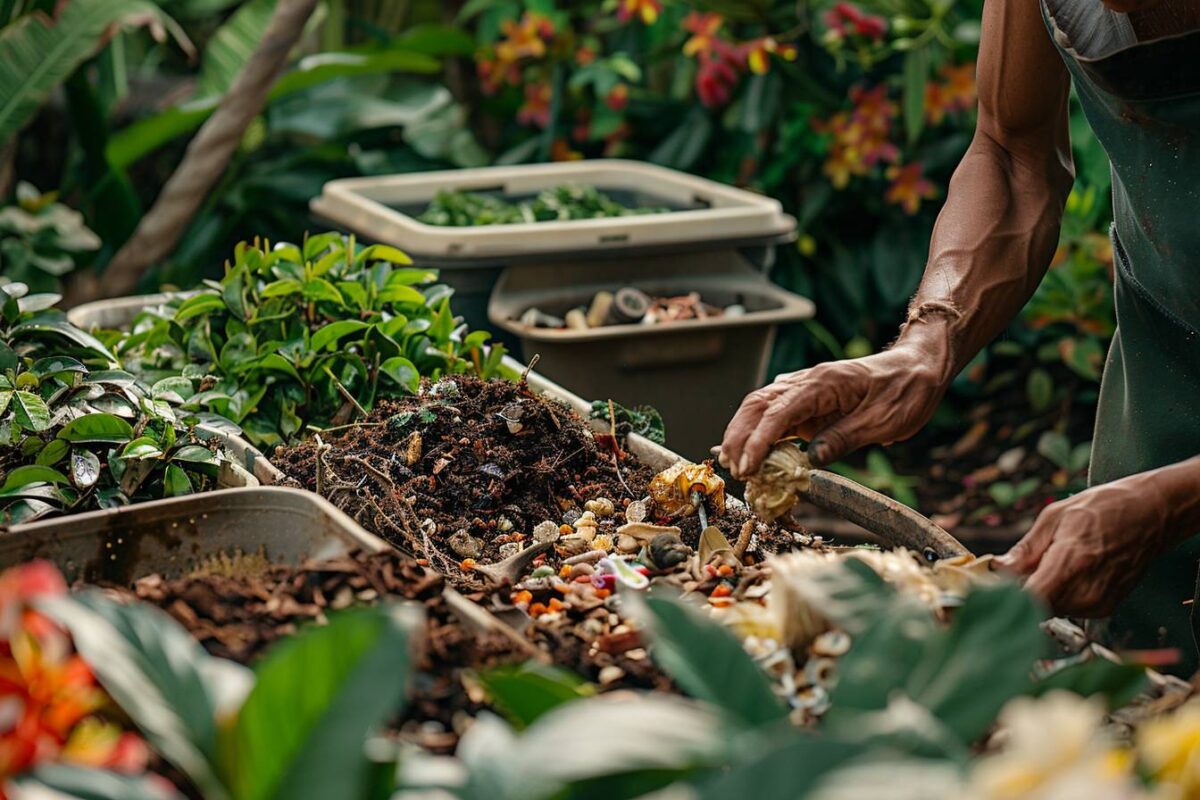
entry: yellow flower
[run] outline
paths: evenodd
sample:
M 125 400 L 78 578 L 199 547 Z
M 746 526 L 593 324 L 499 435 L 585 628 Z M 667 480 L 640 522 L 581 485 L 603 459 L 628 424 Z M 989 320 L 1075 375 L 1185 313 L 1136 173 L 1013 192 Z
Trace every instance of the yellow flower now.
M 1142 760 L 1157 781 L 1177 787 L 1180 791 L 1180 796 L 1189 800 L 1200 797 L 1200 701 L 1192 701 L 1171 715 L 1146 722 L 1138 732 L 1137 747 Z
M 1001 752 L 979 760 L 971 775 L 965 797 L 980 800 L 1067 800 L 1074 797 L 1092 800 L 1125 800 L 1144 796 L 1134 781 L 1131 754 L 1110 744 L 1102 734 L 1104 704 L 1095 698 L 1085 699 L 1071 693 L 1059 691 L 1050 693 L 1041 698 L 1018 698 L 1008 704 L 998 718 L 1003 743 Z

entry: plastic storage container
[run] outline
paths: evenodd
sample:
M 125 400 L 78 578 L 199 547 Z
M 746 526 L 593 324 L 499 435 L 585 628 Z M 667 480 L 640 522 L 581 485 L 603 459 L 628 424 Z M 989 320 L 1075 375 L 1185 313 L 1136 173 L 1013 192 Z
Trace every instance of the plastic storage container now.
M 274 487 L 235 489 L 157 501 L 14 526 L 0 537 L 0 570 L 36 558 L 53 561 L 70 580 L 100 581 L 125 584 L 155 572 L 174 578 L 189 573 L 206 559 L 222 554 L 263 553 L 271 563 L 300 564 L 306 560 L 331 558 L 359 548 L 378 553 L 389 547 L 318 495 L 299 490 Z
M 525 359 L 540 355 L 538 371 L 582 395 L 630 406 L 648 403 L 663 414 L 670 447 L 694 460 L 706 458 L 711 447 L 719 444 L 725 427 L 744 395 L 763 383 L 778 325 L 812 317 L 813 303 L 773 285 L 734 251 L 695 253 L 685 258 L 665 256 L 631 258 L 591 274 L 587 282 L 569 282 L 570 267 L 552 264 L 522 266 L 505 271 L 496 288 L 488 311 L 493 324 L 520 339 Z M 531 307 L 561 317 L 569 309 L 587 304 L 598 290 L 612 291 L 630 285 L 651 295 L 668 296 L 698 292 L 704 300 L 718 306 L 741 304 L 746 314 L 648 325 L 617 325 L 581 330 L 533 328 L 518 320 Z
M 454 308 L 473 329 L 487 327 L 487 303 L 504 267 L 540 261 L 570 262 L 582 276 L 605 270 L 617 259 L 659 252 L 742 248 L 765 265 L 771 260 L 774 245 L 794 238 L 795 223 L 776 200 L 642 161 L 600 160 L 485 168 L 339 180 L 328 183 L 310 205 L 315 216 L 369 241 L 393 245 L 406 251 L 420 266 L 441 269 L 441 280 L 455 289 Z M 671 213 L 599 219 L 471 227 L 428 226 L 417 219 L 440 191 L 461 191 L 493 195 L 516 201 L 532 198 L 541 191 L 569 184 L 594 186 L 628 207 L 664 207 Z M 518 342 L 500 330 L 497 339 L 514 349 Z

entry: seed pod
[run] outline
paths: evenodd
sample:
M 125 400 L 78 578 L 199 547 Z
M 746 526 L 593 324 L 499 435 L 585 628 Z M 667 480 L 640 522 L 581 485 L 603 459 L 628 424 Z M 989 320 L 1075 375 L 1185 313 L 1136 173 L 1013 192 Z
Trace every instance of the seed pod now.
M 557 524 L 552 521 L 543 521 L 534 528 L 532 533 L 532 537 L 536 543 L 552 543 L 558 541 L 561 535 Z
M 586 511 L 592 512 L 596 517 L 601 518 L 611 517 L 615 511 L 615 506 L 612 500 L 605 498 L 596 498 L 585 503 L 584 507 Z

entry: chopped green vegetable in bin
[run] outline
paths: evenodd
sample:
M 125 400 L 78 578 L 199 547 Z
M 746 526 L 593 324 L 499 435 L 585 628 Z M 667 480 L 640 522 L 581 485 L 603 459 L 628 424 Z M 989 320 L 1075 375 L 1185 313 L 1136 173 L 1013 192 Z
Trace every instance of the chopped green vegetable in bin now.
M 534 199 L 515 203 L 495 196 L 465 192 L 440 192 L 425 212 L 418 217 L 419 221 L 429 225 L 448 227 L 468 227 L 608 218 L 666 213 L 671 210 L 663 207 L 629 208 L 592 186 L 566 185 L 540 192 Z
M 644 405 L 628 408 L 612 402 L 613 415 L 619 432 L 635 433 L 661 445 L 665 444 L 666 440 L 665 424 L 661 414 L 653 407 Z M 591 418 L 610 422 L 610 401 L 595 401 L 592 405 Z

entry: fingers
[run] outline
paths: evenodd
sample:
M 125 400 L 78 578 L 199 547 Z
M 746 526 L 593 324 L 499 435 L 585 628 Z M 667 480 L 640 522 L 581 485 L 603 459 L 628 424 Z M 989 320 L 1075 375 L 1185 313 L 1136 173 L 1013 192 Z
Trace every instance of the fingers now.
M 1051 506 L 1040 514 L 1033 527 L 1008 553 L 998 558 L 996 563 L 1003 568 L 1020 575 L 1030 575 L 1039 567 L 1044 555 L 1053 542 L 1059 519 L 1058 508 Z
M 801 379 L 794 384 L 767 409 L 763 412 L 758 424 L 746 439 L 734 474 L 738 477 L 745 477 L 755 473 L 774 444 L 814 418 L 824 417 L 837 410 L 837 397 L 823 384 Z
M 809 448 L 809 457 L 814 466 L 823 467 L 839 459 L 862 446 L 865 442 L 862 429 L 862 413 L 859 412 L 843 418 L 816 433 L 812 439 Z

